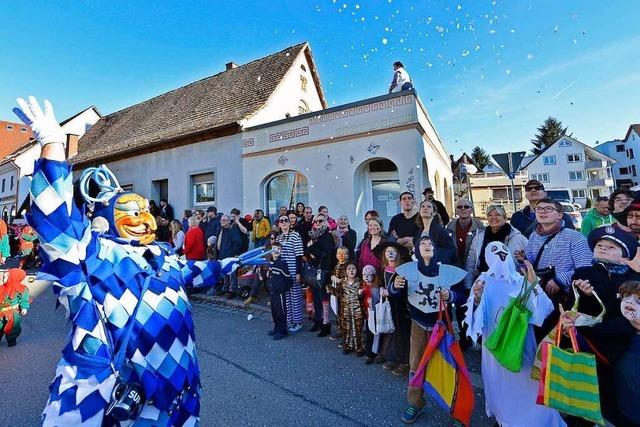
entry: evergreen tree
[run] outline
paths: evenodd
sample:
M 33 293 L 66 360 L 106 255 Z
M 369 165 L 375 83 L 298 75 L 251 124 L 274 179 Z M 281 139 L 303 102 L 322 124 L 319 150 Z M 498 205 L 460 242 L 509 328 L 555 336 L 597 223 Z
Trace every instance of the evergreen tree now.
M 470 156 L 473 161 L 478 168 L 482 171 L 490 162 L 490 157 L 483 148 L 477 146 L 473 148 Z
M 531 151 L 535 156 L 539 154 L 547 147 L 553 144 L 562 136 L 567 134 L 567 127 L 562 127 L 562 122 L 553 117 L 549 116 L 541 126 L 537 128 L 537 133 L 531 141 L 534 146 Z

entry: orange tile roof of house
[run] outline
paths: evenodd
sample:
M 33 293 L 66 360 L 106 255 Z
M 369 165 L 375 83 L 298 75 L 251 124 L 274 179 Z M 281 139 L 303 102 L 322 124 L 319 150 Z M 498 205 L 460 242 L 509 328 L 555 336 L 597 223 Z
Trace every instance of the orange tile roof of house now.
M 0 160 L 4 159 L 4 158 L 29 142 L 34 137 L 29 127 L 21 123 L 5 121 L 0 120 Z

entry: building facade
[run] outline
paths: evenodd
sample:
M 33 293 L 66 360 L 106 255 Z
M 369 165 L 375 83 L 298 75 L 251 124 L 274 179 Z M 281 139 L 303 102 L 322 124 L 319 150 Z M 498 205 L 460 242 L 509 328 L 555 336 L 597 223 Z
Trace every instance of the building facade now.
M 166 197 L 178 216 L 184 209 L 203 208 L 214 205 L 224 213 L 237 206 L 245 215 L 260 207 L 272 217 L 281 205 L 293 208 L 298 201 L 315 208 L 326 204 L 332 216 L 349 215 L 353 229 L 364 231 L 363 215 L 369 209 L 377 209 L 386 221 L 399 210 L 398 199 L 400 192 L 407 190 L 419 195 L 427 183 L 434 187 L 437 198 L 452 207 L 452 175 L 448 156 L 424 106 L 414 91 L 389 94 L 328 109 L 308 43 L 304 43 L 244 65 L 228 67 L 224 72 L 112 114 L 99 121 L 79 143 L 79 154 L 72 160 L 77 171 L 105 162 L 119 179 L 121 186 L 155 200 Z M 244 90 L 244 98 L 228 97 L 219 91 L 240 86 L 247 88 L 246 82 L 253 82 L 255 87 Z M 127 127 L 132 117 L 163 118 L 161 123 L 138 121 L 135 126 Z M 202 115 L 195 120 L 187 104 L 193 105 L 207 100 L 206 105 L 197 110 Z M 202 111 L 218 104 L 226 105 L 217 117 L 215 111 Z
M 613 190 L 614 184 L 611 173 L 612 165 L 617 162 L 607 155 L 603 154 L 573 138 L 565 135 L 560 138 L 553 144 L 545 149 L 541 154 L 523 159 L 522 169 L 526 169 L 529 179 L 535 179 L 544 184 L 547 192 L 553 192 L 559 195 L 554 197 L 560 199 L 568 198 L 572 202 L 578 204 L 582 207 L 586 207 L 588 198 L 592 201 L 599 196 L 608 196 Z M 568 196 L 558 196 L 564 193 Z
M 640 124 L 631 124 L 624 138 L 610 141 L 599 144 L 593 148 L 599 152 L 613 159 L 617 162 L 612 169 L 612 176 L 614 180 L 615 188 L 621 188 L 638 186 L 640 182 L 640 143 Z

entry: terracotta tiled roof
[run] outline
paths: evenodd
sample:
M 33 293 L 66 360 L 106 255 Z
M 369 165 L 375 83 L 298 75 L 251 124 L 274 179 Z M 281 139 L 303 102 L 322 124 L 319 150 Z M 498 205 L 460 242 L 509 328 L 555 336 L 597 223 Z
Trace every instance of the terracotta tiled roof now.
M 22 123 L 18 123 L 5 121 L 0 121 L 0 160 L 1 160 L 27 143 L 33 136 L 30 128 Z
M 71 161 L 76 164 L 153 146 L 164 142 L 233 124 L 251 116 L 263 107 L 294 62 L 299 53 L 308 47 L 307 43 L 302 43 L 268 56 L 192 83 L 101 118 L 79 141 L 78 154 Z

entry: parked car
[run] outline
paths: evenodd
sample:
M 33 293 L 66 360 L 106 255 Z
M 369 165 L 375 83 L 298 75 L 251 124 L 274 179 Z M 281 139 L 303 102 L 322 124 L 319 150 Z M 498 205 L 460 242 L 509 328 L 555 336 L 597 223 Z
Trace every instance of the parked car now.
M 563 207 L 563 212 L 567 213 L 571 218 L 574 226 L 578 231 L 581 227 L 582 221 L 582 216 L 579 210 L 575 207 L 573 203 L 567 202 L 559 202 Z

